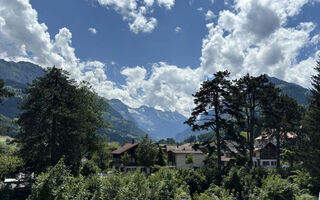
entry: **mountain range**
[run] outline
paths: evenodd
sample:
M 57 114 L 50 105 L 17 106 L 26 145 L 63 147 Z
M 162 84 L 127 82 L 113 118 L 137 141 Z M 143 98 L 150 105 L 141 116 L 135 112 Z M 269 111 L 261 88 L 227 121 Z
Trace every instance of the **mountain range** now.
M 104 110 L 103 118 L 110 123 L 110 127 L 107 129 L 99 130 L 99 133 L 107 135 L 111 141 L 117 141 L 121 143 L 129 141 L 133 138 L 139 139 L 142 136 L 147 133 L 154 139 L 156 140 L 164 138 L 174 138 L 178 141 L 182 141 L 192 135 L 198 135 L 208 131 L 203 131 L 193 132 L 190 127 L 182 123 L 188 119 L 186 117 L 177 112 L 163 111 L 147 106 L 142 106 L 138 108 L 133 108 L 116 99 L 107 100 L 108 104 Z M 11 88 L 15 92 L 15 96 L 8 99 L 4 99 L 3 103 L 0 107 L 0 120 L 3 119 L 1 123 L 8 122 L 18 116 L 19 112 L 18 106 L 24 96 L 23 90 L 28 87 L 27 83 L 31 83 L 33 79 L 43 75 L 45 73 L 41 67 L 27 62 L 9 62 L 0 59 L 0 78 L 4 80 L 7 87 Z M 273 77 L 268 77 L 268 79 L 281 89 L 283 93 L 295 98 L 301 105 L 307 105 L 307 99 L 310 93 L 309 90 L 293 83 L 289 83 Z M 11 130 L 17 130 L 16 128 Z M 10 133 L 14 135 L 16 133 Z

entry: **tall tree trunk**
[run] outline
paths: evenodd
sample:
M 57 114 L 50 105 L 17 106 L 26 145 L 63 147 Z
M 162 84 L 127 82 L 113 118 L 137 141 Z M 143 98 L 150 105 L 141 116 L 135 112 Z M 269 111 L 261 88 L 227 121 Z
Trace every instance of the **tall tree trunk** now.
M 57 161 L 56 156 L 57 158 L 57 151 L 56 147 L 57 139 L 57 123 L 56 114 L 54 113 L 56 109 L 57 103 L 57 99 L 55 95 L 56 95 L 53 90 L 52 106 L 53 112 L 52 119 L 51 136 L 49 143 L 50 141 L 50 149 L 51 159 L 50 157 L 51 166 L 53 166 L 55 165 Z M 58 81 L 55 73 L 54 80 L 54 88 L 57 88 Z
M 215 125 L 216 123 L 215 127 L 217 142 L 217 151 L 218 163 L 218 167 L 220 173 L 221 171 L 221 146 L 220 129 L 220 118 L 218 108 L 219 106 L 217 102 L 220 101 L 217 99 L 219 98 L 215 99 L 215 122 L 216 120 Z
M 221 140 L 219 130 L 220 129 L 218 124 L 216 127 L 217 146 L 217 150 L 218 164 L 218 168 L 220 172 L 221 170 Z
M 280 144 L 281 146 L 280 141 L 280 130 L 277 130 L 276 137 L 276 159 L 277 159 L 276 163 L 277 161 L 276 166 L 278 170 L 280 167 L 280 147 L 281 149 Z
M 254 150 L 254 128 L 255 120 L 255 116 L 254 112 L 255 112 L 254 106 L 252 106 L 250 109 L 250 138 L 249 150 L 250 152 L 249 157 L 250 155 L 249 162 L 249 168 L 253 168 L 253 164 Z M 253 100 L 253 105 L 254 105 L 255 102 Z

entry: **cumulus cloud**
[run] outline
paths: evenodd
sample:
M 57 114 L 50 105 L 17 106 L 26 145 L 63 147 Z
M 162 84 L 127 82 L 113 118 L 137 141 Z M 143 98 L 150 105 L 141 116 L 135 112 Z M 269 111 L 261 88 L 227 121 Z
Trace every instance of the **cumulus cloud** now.
M 216 17 L 214 13 L 210 10 L 208 10 L 205 16 L 206 21 L 207 20 L 211 20 L 215 18 Z
M 234 77 L 239 77 L 247 73 L 257 75 L 265 73 L 288 81 L 292 81 L 306 87 L 310 87 L 310 81 L 309 77 L 312 75 L 314 64 L 310 65 L 311 62 L 315 63 L 315 55 L 302 61 L 298 61 L 299 52 L 304 47 L 318 43 L 318 36 L 311 37 L 311 33 L 315 28 L 315 24 L 311 22 L 303 22 L 295 27 L 286 27 L 288 18 L 297 15 L 301 10 L 302 6 L 308 2 L 307 0 L 299 0 L 294 3 L 290 0 L 277 1 L 251 0 L 236 0 L 234 7 L 234 11 L 226 10 L 220 12 L 218 18 L 217 24 L 207 24 L 208 34 L 203 40 L 202 46 L 201 69 L 207 74 L 211 74 L 219 70 L 229 69 Z M 302 66 L 306 67 L 303 74 L 297 72 L 303 68 Z
M 87 30 L 93 34 L 97 34 L 97 30 L 94 28 L 91 27 Z
M 153 31 L 157 25 L 157 19 L 149 16 L 152 14 L 154 5 L 158 5 L 159 7 L 163 7 L 167 10 L 171 10 L 175 3 L 175 0 L 97 0 L 99 4 L 107 8 L 112 8 L 122 16 L 124 20 L 128 22 L 129 27 L 132 32 L 136 34 L 140 33 L 149 33 Z
M 63 68 L 71 73 L 71 77 L 79 81 L 84 80 L 90 81 L 94 85 L 97 90 L 100 90 L 100 83 L 103 82 L 103 87 L 105 88 L 112 89 L 113 83 L 107 81 L 107 77 L 103 70 L 105 66 L 102 62 L 96 61 L 90 61 L 84 62 L 76 57 L 74 48 L 72 46 L 72 33 L 66 28 L 61 28 L 57 34 L 52 39 L 47 30 L 47 26 L 43 23 L 39 23 L 37 13 L 32 7 L 28 0 L 0 0 L 0 58 L 6 59 L 6 60 L 19 61 L 23 60 L 32 62 L 44 67 L 49 67 L 54 66 Z
M 188 67 L 183 68 L 163 62 L 155 63 L 149 71 L 142 66 L 126 67 L 121 71 L 121 75 L 125 77 L 126 82 L 121 87 L 108 80 L 108 76 L 105 72 L 106 65 L 102 62 L 93 60 L 83 61 L 78 58 L 72 45 L 72 33 L 66 28 L 61 28 L 55 36 L 50 36 L 44 23 L 38 23 L 37 12 L 33 9 L 28 0 L 0 0 L 0 58 L 16 61 L 23 60 L 30 61 L 45 67 L 56 65 L 70 72 L 72 77 L 79 81 L 85 80 L 91 83 L 98 94 L 109 99 L 116 98 L 133 107 L 138 107 L 142 105 L 146 105 L 164 110 L 178 111 L 187 117 L 193 107 L 192 94 L 199 90 L 200 85 L 204 78 L 210 76 L 217 71 L 228 69 L 234 77 L 239 77 L 248 72 L 254 75 L 267 74 L 308 87 L 310 83 L 309 77 L 314 73 L 313 68 L 320 51 L 315 52 L 311 56 L 300 61 L 297 59 L 301 49 L 307 46 L 311 47 L 319 45 L 319 34 L 314 34 L 311 38 L 311 33 L 315 28 L 315 24 L 311 22 L 304 22 L 294 27 L 286 27 L 288 18 L 296 15 L 300 12 L 301 8 L 308 1 L 296 0 L 294 4 L 290 4 L 290 0 L 277 1 L 251 0 L 236 0 L 232 10 L 221 11 L 217 17 L 217 23 L 211 23 L 207 24 L 208 33 L 202 42 L 201 64 L 198 68 L 192 69 Z M 149 16 L 153 6 L 159 5 L 160 0 L 145 0 L 141 1 L 133 0 L 98 0 L 106 6 L 117 10 L 129 24 L 130 29 L 134 32 L 152 31 L 156 25 L 156 20 Z M 166 9 L 170 9 L 174 4 L 167 3 L 175 1 L 161 1 L 160 5 Z M 256 11 L 264 13 L 265 17 L 260 19 Z M 269 16 L 272 20 L 268 20 Z

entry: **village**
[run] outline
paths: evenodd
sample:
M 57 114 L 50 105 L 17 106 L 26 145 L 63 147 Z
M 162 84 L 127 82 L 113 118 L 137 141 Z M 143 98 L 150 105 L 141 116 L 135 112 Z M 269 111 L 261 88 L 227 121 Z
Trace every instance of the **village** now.
M 187 143 L 174 145 L 157 143 L 158 148 L 165 152 L 167 160 L 167 167 L 174 169 L 193 168 L 199 168 L 205 165 L 209 152 L 208 147 L 202 144 L 197 144 Z M 143 166 L 139 166 L 137 159 L 136 150 L 139 145 L 133 138 L 131 143 L 126 143 L 119 149 L 112 151 L 113 161 L 113 169 L 124 172 L 140 170 L 142 172 L 146 172 L 150 174 L 150 168 Z M 276 168 L 276 142 L 275 137 L 271 137 L 265 134 L 263 134 L 255 139 L 254 157 L 253 158 L 255 168 L 259 167 L 270 168 L 268 169 Z M 235 142 L 226 140 L 222 153 L 221 160 L 224 167 L 226 167 L 234 161 L 237 154 L 239 154 L 238 147 L 239 145 Z M 285 137 L 292 140 L 297 137 L 296 133 L 291 132 L 287 132 Z M 121 158 L 126 154 L 129 158 L 127 163 L 123 163 Z M 214 142 L 210 143 L 211 148 L 215 148 Z M 288 165 L 282 165 L 282 167 L 289 167 Z

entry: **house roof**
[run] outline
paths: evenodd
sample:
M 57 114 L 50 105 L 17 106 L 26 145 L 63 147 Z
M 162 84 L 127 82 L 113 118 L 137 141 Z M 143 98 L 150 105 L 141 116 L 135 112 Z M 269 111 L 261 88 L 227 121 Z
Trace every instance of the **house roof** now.
M 130 143 L 127 143 L 125 144 L 120 148 L 116 150 L 112 151 L 112 154 L 121 154 L 125 152 L 138 145 L 138 143 L 132 143 L 134 144 Z
M 199 150 L 196 150 L 192 148 L 192 144 L 188 143 L 181 145 L 170 145 L 166 146 L 167 153 L 168 152 L 170 151 L 177 154 L 179 153 L 182 154 L 186 153 L 184 154 L 202 154 L 203 152 Z
M 256 140 L 254 147 L 254 151 L 258 151 L 264 148 L 269 144 L 273 145 L 274 147 L 275 145 L 272 141 L 268 141 L 264 142 L 266 141 L 261 142 L 257 142 Z
M 199 150 L 196 151 L 194 150 L 192 151 L 172 151 L 173 153 L 178 154 L 203 154 L 203 152 Z
M 273 138 L 274 136 L 273 134 L 269 134 L 266 132 L 262 132 L 261 135 L 254 139 L 259 140 L 265 140 L 267 141 Z M 282 138 L 285 138 L 292 139 L 297 137 L 297 133 L 293 132 L 282 132 L 280 133 Z

